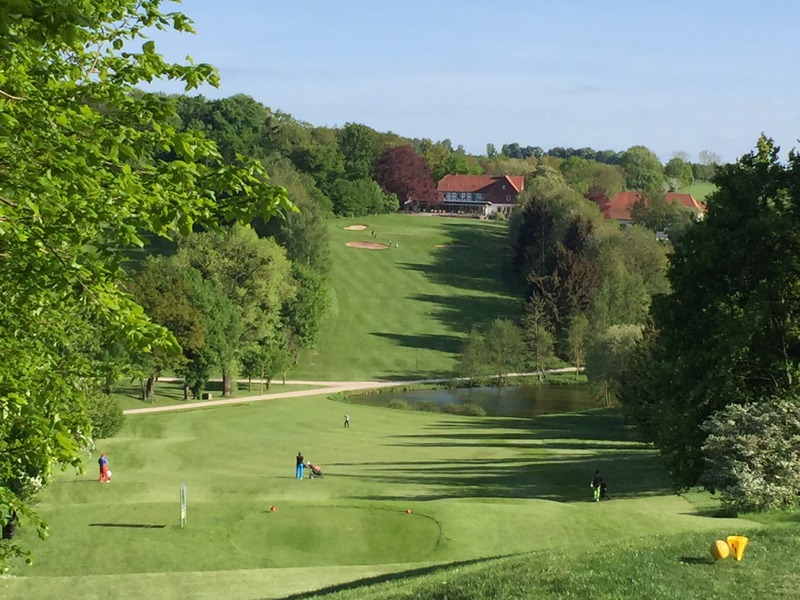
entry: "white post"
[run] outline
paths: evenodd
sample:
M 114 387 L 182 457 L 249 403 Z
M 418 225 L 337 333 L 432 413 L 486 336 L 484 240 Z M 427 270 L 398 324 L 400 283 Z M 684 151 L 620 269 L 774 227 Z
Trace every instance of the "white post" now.
M 187 502 L 186 483 L 182 481 L 180 489 L 180 525 L 182 529 L 185 526 L 187 521 Z

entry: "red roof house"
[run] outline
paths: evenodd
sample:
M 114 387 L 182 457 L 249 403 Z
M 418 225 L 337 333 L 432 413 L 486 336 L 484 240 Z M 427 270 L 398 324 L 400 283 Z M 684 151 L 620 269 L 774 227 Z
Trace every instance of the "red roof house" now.
M 635 203 L 641 199 L 641 193 L 632 191 L 622 191 L 608 201 L 608 214 L 611 219 L 614 219 L 621 223 L 629 224 L 633 223 L 631 216 L 631 209 Z M 677 202 L 682 206 L 692 210 L 695 214 L 697 219 L 701 219 L 705 213 L 705 206 L 699 203 L 691 194 L 671 193 L 665 194 L 666 200 L 671 203 Z
M 518 196 L 524 189 L 524 176 L 502 176 L 496 177 L 485 175 L 450 174 L 442 178 L 438 183 L 437 188 L 441 201 L 445 208 L 451 212 L 478 213 L 487 215 L 499 212 L 509 213 L 515 205 Z

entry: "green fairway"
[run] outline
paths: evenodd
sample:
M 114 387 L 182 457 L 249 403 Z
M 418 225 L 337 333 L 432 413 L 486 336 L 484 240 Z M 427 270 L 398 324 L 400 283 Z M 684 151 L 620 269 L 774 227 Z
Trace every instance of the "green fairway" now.
M 614 598 L 619 583 L 650 598 L 686 598 L 659 578 L 698 563 L 711 541 L 725 532 L 760 531 L 753 521 L 713 517 L 716 502 L 704 494 L 674 495 L 651 447 L 633 441 L 619 414 L 611 409 L 527 418 L 457 416 L 344 403 L 317 395 L 197 408 L 187 411 L 129 415 L 119 437 L 99 441 L 95 452 L 86 458 L 86 474 L 63 473 L 40 496 L 37 508 L 52 528 L 49 540 L 42 544 L 24 522 L 17 537 L 34 551 L 34 566 L 15 563 L 12 576 L 0 579 L 2 599 L 121 598 L 278 599 L 323 588 L 343 598 L 585 598 L 596 581 L 583 572 L 602 573 L 596 598 Z M 460 341 L 470 328 L 498 317 L 518 317 L 522 293 L 508 267 L 506 225 L 472 220 L 388 215 L 329 222 L 333 246 L 332 313 L 325 323 L 318 349 L 305 355 L 291 374 L 291 380 L 347 381 L 451 376 Z M 179 384 L 159 382 L 156 407 L 169 408 L 184 403 Z M 321 479 L 295 480 L 296 452 L 323 468 Z M 598 468 L 609 484 L 609 501 L 593 503 L 588 481 Z M 114 481 L 107 485 L 97 482 L 97 456 L 107 452 Z M 188 490 L 188 524 L 180 528 L 179 490 L 184 481 Z M 145 408 L 134 385 L 123 392 L 124 408 Z M 349 241 L 389 243 L 392 249 L 368 250 L 344 246 Z M 285 386 L 273 384 L 268 393 L 312 389 L 307 381 Z M 659 568 L 658 547 L 668 548 L 670 563 Z M 696 584 L 697 589 L 719 589 L 717 579 Z M 257 386 L 249 393 L 240 387 L 237 397 L 262 393 Z M 358 231 L 344 228 L 358 222 L 368 227 Z M 344 413 L 350 414 L 351 428 L 342 427 Z M 641 563 L 656 574 L 641 576 Z M 638 577 L 648 585 L 628 585 Z
M 451 374 L 461 341 L 472 326 L 485 324 L 498 317 L 516 318 L 521 312 L 522 291 L 516 276 L 511 273 L 506 224 L 464 219 L 393 214 L 353 219 L 338 219 L 329 222 L 333 263 L 331 276 L 332 310 L 324 324 L 318 350 L 304 355 L 290 378 L 338 380 L 367 379 L 417 379 Z M 390 240 L 393 247 L 383 250 L 371 250 L 347 247 L 346 242 L 376 242 L 388 245 Z M 344 228 L 356 224 L 367 225 L 365 230 L 348 230 Z
M 111 485 L 96 482 L 96 454 L 87 459 L 87 475 L 62 474 L 42 496 L 39 509 L 52 525 L 50 540 L 39 544 L 29 529 L 19 535 L 35 549 L 34 567 L 19 566 L 16 578 L 1 580 L 2 597 L 60 598 L 66 586 L 82 598 L 134 597 L 253 598 L 273 597 L 427 565 L 547 549 L 588 548 L 597 539 L 625 540 L 684 531 L 711 530 L 739 522 L 699 516 L 688 499 L 672 495 L 650 449 L 629 440 L 618 414 L 602 411 L 527 419 L 461 417 L 349 405 L 319 398 L 302 398 L 168 414 L 138 415 L 129 419 L 121 435 L 98 446 L 109 455 L 113 478 Z M 299 481 L 293 477 L 296 451 L 323 467 L 325 478 Z M 589 478 L 596 467 L 607 476 L 612 500 L 598 504 L 590 502 Z M 179 528 L 179 485 L 188 484 L 188 527 Z M 344 430 L 340 420 L 345 410 L 351 415 L 352 427 Z M 113 580 L 114 594 L 103 587 Z

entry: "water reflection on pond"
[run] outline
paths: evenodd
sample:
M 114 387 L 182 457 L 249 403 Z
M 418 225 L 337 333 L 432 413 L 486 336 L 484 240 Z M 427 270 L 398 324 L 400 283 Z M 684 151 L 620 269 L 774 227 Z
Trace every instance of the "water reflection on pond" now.
M 528 385 L 512 386 L 503 388 L 491 387 L 430 390 L 396 391 L 386 391 L 359 397 L 357 402 L 377 406 L 388 406 L 392 399 L 403 400 L 412 406 L 427 403 L 435 403 L 440 405 L 473 403 L 481 406 L 489 416 L 504 416 L 527 417 L 544 414 L 571 412 L 597 407 L 599 403 L 587 384 L 567 385 Z

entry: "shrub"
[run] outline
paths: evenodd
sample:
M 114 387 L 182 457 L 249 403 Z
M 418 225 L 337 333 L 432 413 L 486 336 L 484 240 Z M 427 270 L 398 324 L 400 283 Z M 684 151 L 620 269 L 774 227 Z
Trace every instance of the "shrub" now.
M 117 401 L 109 395 L 100 393 L 96 393 L 91 395 L 89 399 L 88 413 L 92 424 L 92 437 L 95 439 L 101 439 L 113 437 L 123 428 L 125 417 Z
M 441 412 L 441 406 L 434 402 L 428 401 L 424 401 L 416 404 L 416 409 L 420 411 L 429 412 Z
M 402 399 L 394 398 L 389 401 L 388 406 L 389 408 L 401 410 L 409 410 L 409 406 L 408 402 Z
M 484 408 L 473 402 L 463 404 L 447 404 L 442 407 L 443 412 L 451 414 L 455 414 L 465 416 L 486 416 L 486 412 Z
M 710 433 L 702 447 L 705 463 L 702 481 L 707 489 L 720 492 L 724 506 L 745 511 L 759 511 L 797 506 L 800 495 L 800 403 L 800 398 L 786 399 L 774 399 L 763 402 L 729 406 L 713 415 L 703 426 Z

